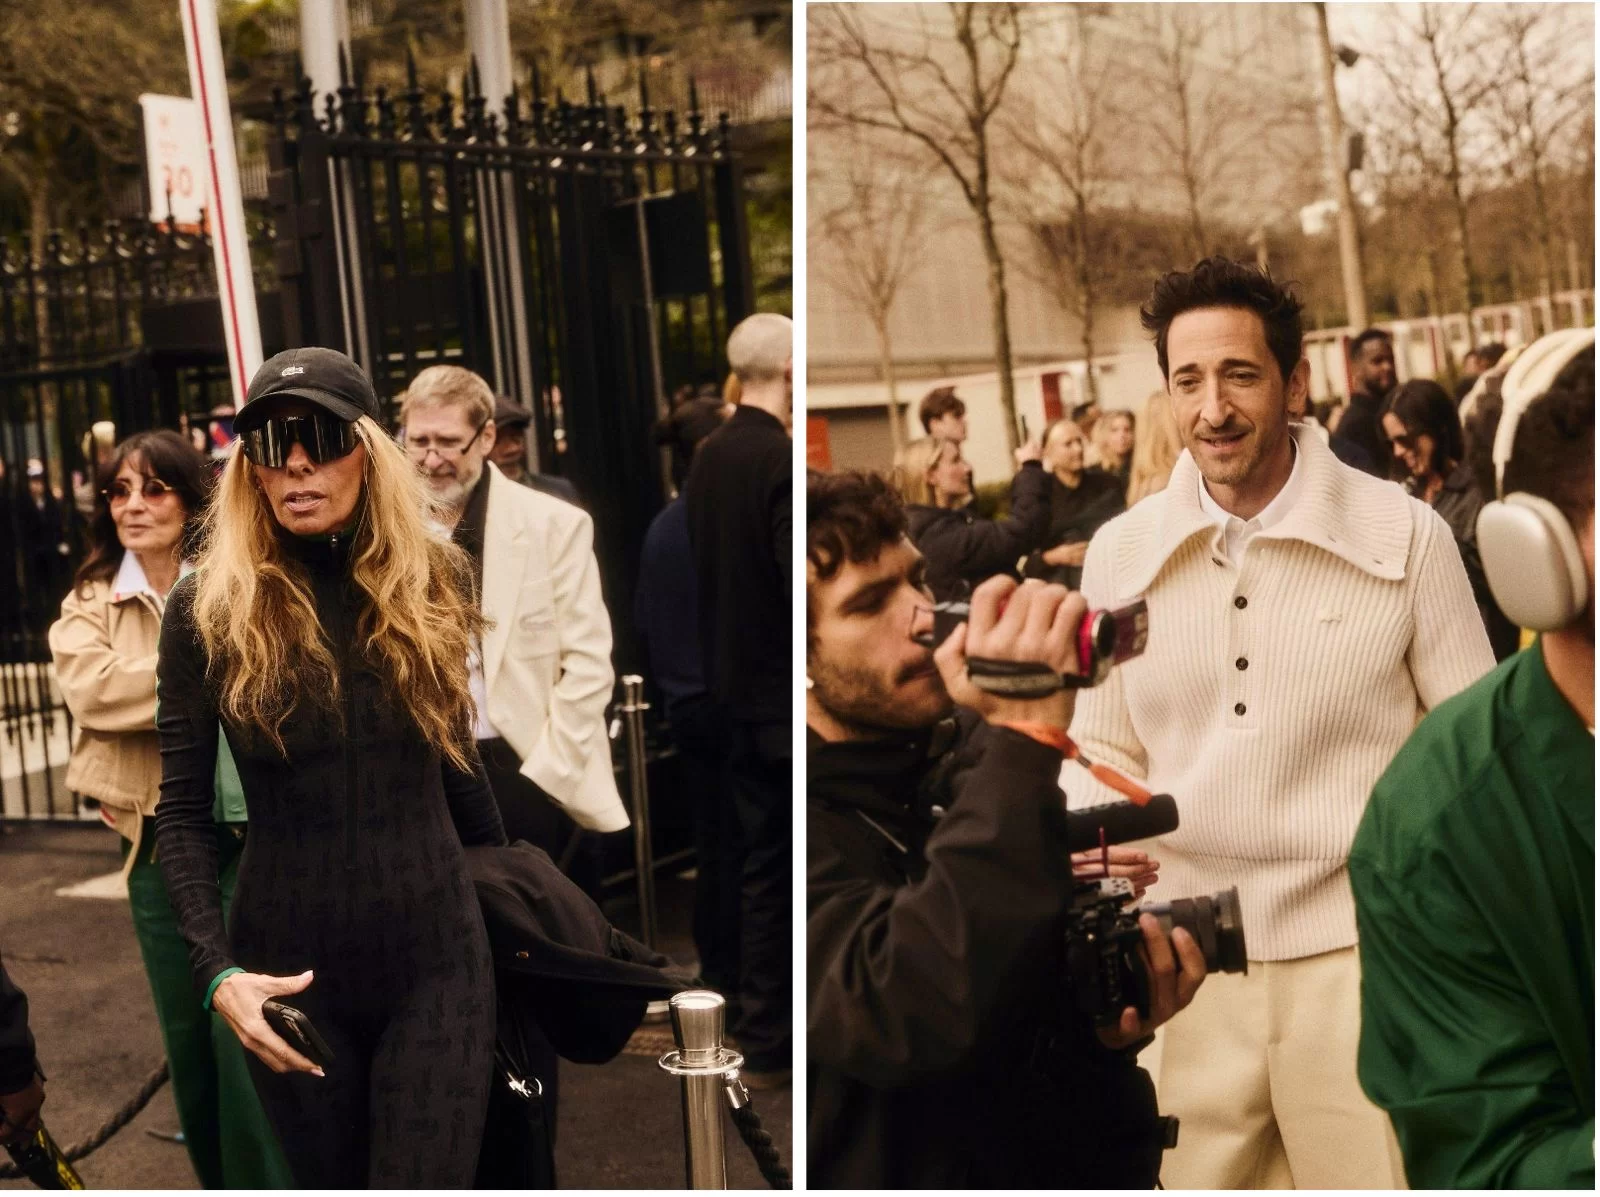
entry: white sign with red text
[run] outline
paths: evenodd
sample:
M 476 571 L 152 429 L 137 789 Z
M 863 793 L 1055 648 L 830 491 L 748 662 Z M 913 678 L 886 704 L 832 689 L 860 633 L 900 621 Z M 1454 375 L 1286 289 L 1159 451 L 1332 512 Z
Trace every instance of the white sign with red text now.
M 143 117 L 150 200 L 150 220 L 163 223 L 170 214 L 179 225 L 198 226 L 202 209 L 208 207 L 208 180 L 205 143 L 199 106 L 191 98 L 144 94 L 139 97 Z

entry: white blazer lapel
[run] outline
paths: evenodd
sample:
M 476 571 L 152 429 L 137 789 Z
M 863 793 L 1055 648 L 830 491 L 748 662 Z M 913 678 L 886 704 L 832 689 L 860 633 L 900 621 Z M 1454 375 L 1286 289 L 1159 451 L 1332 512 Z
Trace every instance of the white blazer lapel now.
M 505 488 L 517 485 L 504 477 L 492 464 L 485 462 L 485 469 L 492 471 L 484 534 L 482 613 L 494 623 L 484 634 L 483 662 L 486 693 L 492 691 L 516 617 L 517 598 L 525 569 L 528 546 L 528 530 L 521 519 L 517 504 L 497 500 Z

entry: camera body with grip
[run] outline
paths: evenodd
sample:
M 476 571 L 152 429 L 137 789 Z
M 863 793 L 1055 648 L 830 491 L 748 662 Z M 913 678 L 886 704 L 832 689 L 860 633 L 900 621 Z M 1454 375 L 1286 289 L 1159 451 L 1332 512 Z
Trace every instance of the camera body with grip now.
M 1073 689 L 1096 686 L 1105 680 L 1114 666 L 1143 653 L 1148 635 L 1148 608 L 1143 598 L 1115 610 L 1089 610 L 1081 620 L 1076 637 L 1078 673 L 1064 674 L 1042 663 L 992 660 L 968 656 L 968 671 L 974 685 L 989 692 L 1020 698 L 1041 698 L 1067 687 Z M 935 648 L 969 618 L 970 604 L 963 599 L 933 604 L 931 630 L 911 637 L 924 647 Z
M 1141 949 L 1145 939 L 1138 918 L 1145 913 L 1154 915 L 1169 938 L 1175 927 L 1184 927 L 1202 950 L 1208 972 L 1247 973 L 1248 964 L 1237 887 L 1212 895 L 1132 906 L 1133 886 L 1126 878 L 1112 878 L 1103 855 L 1100 875 L 1077 879 L 1065 924 L 1065 982 L 1070 1005 L 1102 1026 L 1116 1026 L 1124 1009 L 1132 1005 L 1143 1020 L 1150 1012 L 1150 984 Z M 1146 806 L 1116 803 L 1069 812 L 1069 847 L 1075 852 L 1149 837 L 1177 829 L 1177 806 L 1169 795 L 1155 795 Z

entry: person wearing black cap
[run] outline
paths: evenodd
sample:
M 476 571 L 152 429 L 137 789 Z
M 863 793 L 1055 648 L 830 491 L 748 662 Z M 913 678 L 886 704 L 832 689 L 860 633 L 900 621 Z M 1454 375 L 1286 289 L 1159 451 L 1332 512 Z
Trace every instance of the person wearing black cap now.
M 467 658 L 481 630 L 465 554 L 429 528 L 426 483 L 381 426 L 373 387 L 354 362 L 333 350 L 309 348 L 280 353 L 259 368 L 235 422 L 241 444 L 223 470 L 205 522 L 197 570 L 173 588 L 163 623 L 157 668 L 163 777 L 156 817 L 158 856 L 202 992 L 250 1051 L 253 1078 L 298 1184 L 307 1187 L 467 1187 L 473 1181 L 488 1100 L 496 1022 L 489 945 L 462 849 L 507 841 L 474 744 Z M 220 724 L 236 760 L 252 819 L 227 927 L 218 889 L 212 782 Z M 290 1046 L 262 1016 L 268 998 L 285 998 L 307 1016 L 329 1048 L 320 1064 Z
M 532 412 L 506 397 L 496 397 L 494 417 L 495 436 L 487 454 L 488 458 L 509 480 L 581 506 L 577 489 L 568 479 L 539 473 L 527 468 L 526 431 L 532 420 Z

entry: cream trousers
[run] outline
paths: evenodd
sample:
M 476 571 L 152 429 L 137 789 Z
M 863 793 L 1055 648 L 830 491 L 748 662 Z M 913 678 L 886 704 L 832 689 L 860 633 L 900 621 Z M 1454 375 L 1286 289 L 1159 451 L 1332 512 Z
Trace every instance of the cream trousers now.
M 1356 1079 L 1356 1057 L 1360 1022 L 1359 965 L 1354 946 L 1298 960 L 1250 963 L 1248 975 L 1210 974 L 1190 1006 L 1162 1028 L 1158 1058 L 1140 1060 L 1157 1079 L 1161 1113 L 1180 1117 L 1179 1144 L 1165 1155 L 1160 1180 L 1168 1189 L 1301 1188 L 1328 1189 L 1393 1189 L 1406 1187 L 1401 1157 L 1386 1114 L 1367 1100 Z

